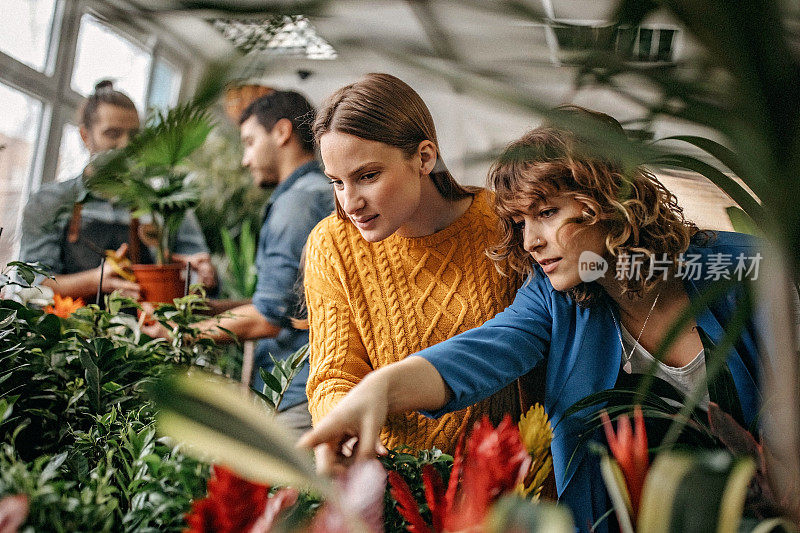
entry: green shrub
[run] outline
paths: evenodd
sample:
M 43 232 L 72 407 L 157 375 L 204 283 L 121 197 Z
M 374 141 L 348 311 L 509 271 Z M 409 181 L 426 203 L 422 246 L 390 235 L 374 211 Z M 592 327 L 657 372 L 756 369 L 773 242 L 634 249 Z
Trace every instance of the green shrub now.
M 179 531 L 185 528 L 184 516 L 193 498 L 204 494 L 209 467 L 157 439 L 152 405 L 143 395 L 145 384 L 177 365 L 200 365 L 215 369 L 217 347 L 208 339 L 197 339 L 192 324 L 204 305 L 202 295 L 192 294 L 156 311 L 156 319 L 172 321 L 178 334 L 173 342 L 139 335 L 134 314 L 125 313 L 136 303 L 113 295 L 107 298 L 105 311 L 93 305 L 82 308 L 66 320 L 9 300 L 0 300 L 0 457 L 0 497 L 24 492 L 30 500 L 30 512 L 26 525 L 36 531 Z

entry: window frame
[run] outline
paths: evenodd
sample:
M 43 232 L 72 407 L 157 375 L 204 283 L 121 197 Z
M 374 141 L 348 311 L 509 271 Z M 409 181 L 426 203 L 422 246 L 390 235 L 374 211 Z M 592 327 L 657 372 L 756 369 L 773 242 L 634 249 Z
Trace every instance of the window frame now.
M 181 78 L 178 99 L 184 98 L 193 82 L 198 78 L 203 67 L 202 60 L 185 51 L 191 48 L 176 38 L 164 27 L 149 21 L 134 24 L 118 22 L 122 8 L 111 6 L 104 0 L 57 0 L 48 45 L 48 54 L 42 72 L 0 51 L 0 83 L 22 92 L 42 102 L 42 114 L 36 129 L 36 142 L 28 175 L 23 184 L 20 196 L 21 205 L 18 211 L 18 228 L 21 223 L 23 207 L 33 193 L 43 184 L 55 181 L 64 126 L 68 123 L 75 123 L 77 112 L 85 97 L 72 89 L 71 84 L 81 20 L 85 14 L 90 14 L 113 31 L 146 50 L 152 57 L 148 74 L 145 102 L 150 105 L 154 70 L 159 59 L 163 59 L 180 71 Z M 16 248 L 19 236 L 4 235 L 3 238 L 14 238 L 12 245 Z M 117 5 L 124 5 L 127 0 L 118 0 Z M 107 14 L 114 22 L 108 22 Z

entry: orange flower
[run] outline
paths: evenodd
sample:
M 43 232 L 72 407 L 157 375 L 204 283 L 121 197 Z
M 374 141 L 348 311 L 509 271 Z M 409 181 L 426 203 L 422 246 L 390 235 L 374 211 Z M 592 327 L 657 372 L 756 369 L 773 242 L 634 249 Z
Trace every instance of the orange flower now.
M 46 313 L 54 314 L 62 318 L 67 318 L 74 312 L 85 305 L 84 301 L 80 298 L 74 299 L 70 297 L 63 297 L 58 294 L 54 294 L 54 304 L 46 306 L 43 310 Z

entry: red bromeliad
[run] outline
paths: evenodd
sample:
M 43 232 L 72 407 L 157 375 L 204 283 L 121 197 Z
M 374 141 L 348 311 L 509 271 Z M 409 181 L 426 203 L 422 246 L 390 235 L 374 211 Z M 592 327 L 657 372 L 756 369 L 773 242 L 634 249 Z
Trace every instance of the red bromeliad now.
M 269 486 L 251 482 L 239 477 L 231 471 L 216 464 L 213 468 L 213 474 L 208 483 L 208 495 L 204 498 L 193 502 L 191 510 L 187 515 L 188 533 L 203 533 L 207 532 L 228 533 L 248 531 L 264 512 L 268 499 Z
M 465 448 L 462 440 L 458 443 L 447 491 L 437 471 L 430 465 L 424 466 L 422 474 L 426 500 L 432 515 L 432 525 L 427 524 L 419 512 L 419 506 L 407 484 L 397 472 L 388 472 L 392 496 L 399 502 L 398 511 L 409 524 L 408 531 L 412 533 L 436 533 L 448 531 L 480 530 L 491 505 L 502 495 L 512 491 L 526 473 L 531 459 L 521 440 L 517 425 L 507 415 L 495 430 L 488 418 L 484 416 L 475 426 Z
M 608 415 L 604 410 L 601 415 L 608 445 L 624 476 L 631 502 L 634 519 L 638 514 L 642 491 L 649 466 L 648 445 L 643 416 L 640 406 L 636 405 L 634 409 L 634 428 L 632 432 L 630 421 L 627 416 L 621 416 L 618 421 L 616 434 Z

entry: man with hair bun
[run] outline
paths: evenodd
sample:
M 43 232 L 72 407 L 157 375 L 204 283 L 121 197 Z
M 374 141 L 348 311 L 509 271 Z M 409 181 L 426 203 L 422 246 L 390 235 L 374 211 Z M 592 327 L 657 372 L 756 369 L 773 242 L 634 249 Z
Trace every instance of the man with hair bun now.
M 116 250 L 117 256 L 126 255 L 133 238 L 138 239 L 128 209 L 92 195 L 87 191 L 82 174 L 66 181 L 44 184 L 29 200 L 23 213 L 20 259 L 27 262 L 39 262 L 49 267 L 55 278 L 41 281 L 62 296 L 89 298 L 96 293 L 100 277 L 101 259 L 106 250 Z M 111 81 L 102 79 L 84 103 L 79 114 L 80 135 L 91 157 L 108 150 L 124 148 L 140 127 L 140 119 L 134 103 L 125 93 L 115 90 Z M 216 275 L 212 266 L 206 243 L 194 214 L 189 212 L 179 228 L 173 258 L 179 261 L 189 261 L 197 272 L 202 283 L 211 287 L 216 286 Z M 116 290 L 133 298 L 139 298 L 139 284 L 122 278 L 107 264 L 103 273 L 103 291 L 107 294 Z M 147 247 L 141 246 L 139 258 L 132 258 L 140 263 L 154 263 L 152 255 Z

